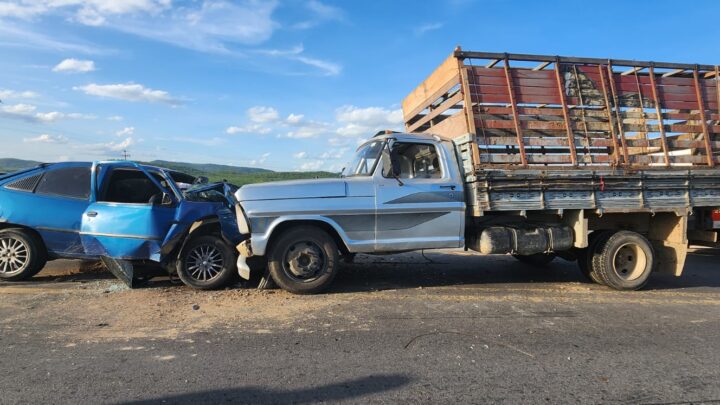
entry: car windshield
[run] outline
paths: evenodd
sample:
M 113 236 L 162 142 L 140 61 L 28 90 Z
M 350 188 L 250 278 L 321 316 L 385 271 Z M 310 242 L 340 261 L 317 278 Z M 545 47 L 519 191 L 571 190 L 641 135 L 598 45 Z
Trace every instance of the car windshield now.
M 368 176 L 372 175 L 385 143 L 384 141 L 373 141 L 362 146 L 358 149 L 355 156 L 351 162 L 347 167 L 345 175 L 349 177 L 356 176 Z

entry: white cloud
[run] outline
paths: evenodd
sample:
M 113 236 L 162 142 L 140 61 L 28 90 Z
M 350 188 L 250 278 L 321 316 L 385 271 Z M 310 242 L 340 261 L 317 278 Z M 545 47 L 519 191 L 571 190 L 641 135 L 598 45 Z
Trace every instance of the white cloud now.
M 188 2 L 173 8 L 171 0 L 40 0 L 32 2 L 16 0 L 7 4 L 0 4 L 0 16 L 27 19 L 49 14 L 66 15 L 71 12 L 74 21 L 91 26 L 101 26 L 181 47 L 205 52 L 228 53 L 234 44 L 258 44 L 270 38 L 279 25 L 271 18 L 278 4 L 276 0 L 239 0 L 233 1 L 211 0 Z
M 123 119 L 123 117 L 118 115 L 113 115 L 115 116 L 111 116 L 107 117 L 108 120 L 113 121 L 122 121 Z
M 70 113 L 66 115 L 67 118 L 76 119 L 83 119 L 90 120 L 95 119 L 98 117 L 97 116 L 90 114 L 74 113 Z
M 120 15 L 145 12 L 154 14 L 170 6 L 171 0 L 44 0 L 17 0 L 0 3 L 0 17 L 10 17 L 24 19 L 28 19 L 63 9 L 70 9 L 75 12 L 75 19 L 84 24 L 93 25 L 99 25 L 105 22 L 106 17 Z
M 41 123 L 54 122 L 63 119 L 93 119 L 97 117 L 88 114 L 74 113 L 68 114 L 56 111 L 46 112 L 36 112 L 37 107 L 32 104 L 17 104 L 7 105 L 0 107 L 0 114 L 10 118 L 18 119 L 33 123 Z
M 345 155 L 350 149 L 346 147 L 345 148 L 331 149 L 324 152 L 318 157 L 321 159 L 333 159 L 335 160 L 343 158 Z
M 135 102 L 151 102 L 168 104 L 174 106 L 181 105 L 182 101 L 171 96 L 168 92 L 164 91 L 147 88 L 140 84 L 131 83 L 121 84 L 115 84 L 101 85 L 92 83 L 84 86 L 75 87 L 72 89 L 82 91 L 86 94 L 95 96 Z
M 0 100 L 21 99 L 30 99 L 38 97 L 37 93 L 30 91 L 17 91 L 5 89 L 0 89 Z
M 293 130 L 286 133 L 285 137 L 289 138 L 302 139 L 314 138 L 320 136 L 320 135 L 329 133 L 331 129 L 330 125 L 322 122 L 312 121 L 307 121 L 293 128 Z
M 31 143 L 36 143 L 57 144 L 64 144 L 68 142 L 67 138 L 61 135 L 56 135 L 42 134 L 33 138 L 24 138 L 22 142 Z
M 43 122 L 52 122 L 65 118 L 66 115 L 63 113 L 55 111 L 51 112 L 43 113 L 37 113 L 35 116 L 37 119 Z
M 336 130 L 338 135 L 350 137 L 365 136 L 369 136 L 382 130 L 387 129 L 401 129 L 403 122 L 402 109 L 391 110 L 380 107 L 372 107 L 362 108 L 350 105 L 341 107 L 336 110 L 336 119 L 342 126 Z
M 110 142 L 102 145 L 106 148 L 111 151 L 117 152 L 120 151 L 124 150 L 128 148 L 136 143 L 135 139 L 131 137 L 129 137 L 119 142 Z
M 94 61 L 90 60 L 81 60 L 70 58 L 62 61 L 58 64 L 52 69 L 54 72 L 75 73 L 85 73 L 95 71 L 95 65 Z
M 303 171 L 316 171 L 321 170 L 326 161 L 321 160 L 312 160 L 301 164 L 298 168 L 298 170 Z
M 307 158 L 307 153 L 303 151 L 299 152 L 296 153 L 292 156 L 296 159 L 303 159 Z
M 11 105 L 3 106 L 2 109 L 5 113 L 17 115 L 27 115 L 31 114 L 35 112 L 37 108 L 33 105 L 25 104 L 15 104 Z
M 286 119 L 285 122 L 291 125 L 299 124 L 304 118 L 304 114 L 295 114 L 291 113 Z
M 133 135 L 135 131 L 135 128 L 133 127 L 126 127 L 116 132 L 115 135 L 120 137 L 129 136 Z
M 341 9 L 337 7 L 328 5 L 317 0 L 310 0 L 305 3 L 305 7 L 310 11 L 312 15 L 309 19 L 301 21 L 290 26 L 295 29 L 309 29 L 314 27 L 325 21 L 343 21 L 345 18 L 345 12 Z
M 421 25 L 414 29 L 414 31 L 415 35 L 420 36 L 428 32 L 440 29 L 444 26 L 444 24 L 439 22 L 435 22 L 433 23 L 429 23 Z
M 250 121 L 257 123 L 265 123 L 277 121 L 279 118 L 279 113 L 275 108 L 262 106 L 255 106 L 247 110 L 247 115 Z
M 265 153 L 261 155 L 259 159 L 251 160 L 249 163 L 249 165 L 254 166 L 260 165 L 265 163 L 270 155 L 272 154 L 270 153 Z
M 271 128 L 265 127 L 259 124 L 249 124 L 245 126 L 232 126 L 227 128 L 225 133 L 232 135 L 241 133 L 256 134 L 265 135 L 273 131 Z
M 340 74 L 342 70 L 342 66 L 336 63 L 315 58 L 303 55 L 304 51 L 304 46 L 301 44 L 288 49 L 267 49 L 255 51 L 259 54 L 272 57 L 279 57 L 293 61 L 296 61 L 320 70 L 323 75 L 328 76 L 332 76 Z

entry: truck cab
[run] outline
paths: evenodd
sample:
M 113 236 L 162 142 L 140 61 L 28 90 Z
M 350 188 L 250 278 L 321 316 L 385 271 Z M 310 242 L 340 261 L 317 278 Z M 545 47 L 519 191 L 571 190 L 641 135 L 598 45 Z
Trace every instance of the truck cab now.
M 420 134 L 380 133 L 359 147 L 354 157 L 341 178 L 277 182 L 244 186 L 236 192 L 238 215 L 241 231 L 250 237 L 239 245 L 239 268 L 243 278 L 249 278 L 249 270 L 244 260 L 251 256 L 266 256 L 274 280 L 284 288 L 297 292 L 314 292 L 325 287 L 328 277 L 320 277 L 328 272 L 328 267 L 336 264 L 338 254 L 371 253 L 386 253 L 435 248 L 456 248 L 465 246 L 465 217 L 466 207 L 463 186 L 463 177 L 453 143 L 436 136 Z M 296 235 L 290 240 L 285 236 Z

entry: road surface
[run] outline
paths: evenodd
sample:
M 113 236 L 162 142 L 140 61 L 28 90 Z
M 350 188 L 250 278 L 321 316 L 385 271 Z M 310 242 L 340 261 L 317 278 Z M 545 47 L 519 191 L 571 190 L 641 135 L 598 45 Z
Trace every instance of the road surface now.
M 705 249 L 690 255 L 683 278 L 655 275 L 644 292 L 618 292 L 583 282 L 574 264 L 560 260 L 546 269 L 529 267 L 509 257 L 480 257 L 458 250 L 375 257 L 360 256 L 355 264 L 345 266 L 329 294 L 297 297 L 279 290 L 267 291 L 237 288 L 212 292 L 198 292 L 162 279 L 151 282 L 144 288 L 129 291 L 104 271 L 80 269 L 73 262 L 57 262 L 29 282 L 0 284 L 0 403 L 306 403 L 325 402 L 364 403 L 705 403 L 720 402 L 720 252 Z

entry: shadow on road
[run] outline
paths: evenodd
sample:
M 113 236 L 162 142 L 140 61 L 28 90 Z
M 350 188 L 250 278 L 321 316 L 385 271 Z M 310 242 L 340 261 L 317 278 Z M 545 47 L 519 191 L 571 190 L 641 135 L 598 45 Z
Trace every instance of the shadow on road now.
M 291 403 L 303 404 L 304 403 L 333 402 L 360 398 L 364 396 L 394 390 L 404 386 L 411 382 L 411 378 L 401 375 L 382 375 L 373 376 L 311 388 L 292 390 L 275 390 L 252 386 L 217 390 L 203 391 L 138 401 L 126 402 L 126 404 L 147 404 L 166 403 L 170 404 L 239 403 L 248 403 L 252 404 L 263 403 L 276 403 L 280 404 Z
M 515 284 L 530 288 L 549 284 L 582 283 L 594 288 L 605 288 L 591 283 L 582 276 L 575 262 L 569 262 L 558 258 L 547 266 L 538 267 L 519 262 L 509 256 L 483 256 L 458 252 L 439 251 L 422 253 L 415 252 L 383 256 L 359 255 L 354 263 L 343 265 L 329 293 L 345 293 L 447 286 L 459 286 L 494 287 L 500 285 Z M 688 256 L 684 272 L 681 277 L 665 274 L 654 274 L 644 290 L 655 290 L 720 287 L 720 249 L 700 249 Z M 19 284 L 41 284 L 71 282 L 90 282 L 98 280 L 114 279 L 113 275 L 101 265 L 90 263 L 63 261 L 52 265 L 31 280 Z M 155 288 L 166 287 L 181 284 L 165 276 L 152 279 L 138 288 Z M 243 285 L 253 289 L 258 283 L 254 281 Z

